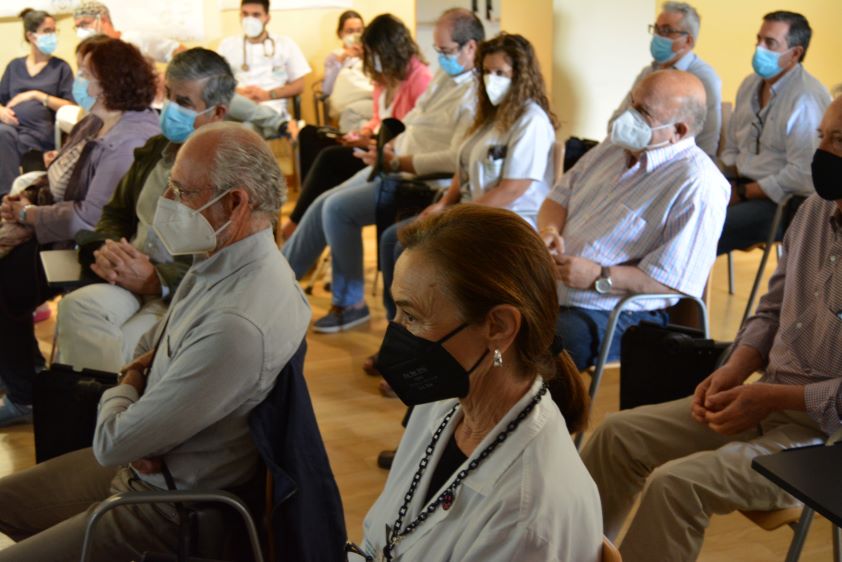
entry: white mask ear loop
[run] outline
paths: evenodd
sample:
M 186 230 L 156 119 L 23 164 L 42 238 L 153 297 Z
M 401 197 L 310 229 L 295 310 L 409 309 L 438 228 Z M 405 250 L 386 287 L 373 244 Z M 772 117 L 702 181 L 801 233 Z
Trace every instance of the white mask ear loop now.
M 201 207 L 197 209 L 193 210 L 193 214 L 197 214 L 204 210 L 208 208 L 220 200 L 226 195 L 231 192 L 235 188 L 231 188 L 213 198 Z M 217 235 L 231 224 L 231 220 L 229 217 L 229 220 L 223 224 L 220 228 L 214 231 L 214 235 Z
M 666 146 L 670 144 L 669 140 L 662 141 L 663 142 L 645 147 L 647 150 L 652 149 L 660 148 Z M 651 131 L 653 131 L 664 128 L 674 126 L 676 123 L 668 123 L 670 124 L 661 125 L 654 127 L 650 127 Z

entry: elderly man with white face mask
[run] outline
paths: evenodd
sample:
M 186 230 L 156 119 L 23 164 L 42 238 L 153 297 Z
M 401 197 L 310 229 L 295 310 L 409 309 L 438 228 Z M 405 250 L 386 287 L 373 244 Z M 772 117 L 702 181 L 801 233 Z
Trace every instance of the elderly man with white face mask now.
M 715 258 L 716 243 L 723 224 L 728 198 L 728 184 L 713 162 L 693 141 L 705 117 L 705 93 L 702 83 L 690 73 L 664 69 L 646 76 L 632 91 L 632 106 L 614 121 L 611 137 L 587 153 L 563 178 L 542 205 L 538 218 L 539 230 L 557 264 L 560 310 L 556 329 L 580 370 L 594 364 L 612 309 L 623 296 L 633 293 L 681 293 L 700 296 Z M 667 302 L 648 301 L 621 316 L 609 357 L 618 358 L 622 332 L 643 320 L 665 323 Z
M 654 24 L 648 27 L 652 36 L 649 49 L 653 60 L 641 70 L 634 82 L 635 85 L 648 75 L 658 70 L 671 68 L 688 72 L 700 79 L 705 88 L 707 107 L 704 125 L 696 138 L 696 144 L 712 158 L 716 158 L 720 138 L 721 120 L 721 81 L 713 68 L 694 53 L 700 30 L 700 15 L 694 7 L 685 2 L 665 2 Z M 631 91 L 629 91 L 620 105 L 611 116 L 608 128 L 609 134 L 614 120 L 626 111 L 631 105 Z
M 173 298 L 170 313 L 139 347 L 140 357 L 123 369 L 121 383 L 105 392 L 100 403 L 93 448 L 72 452 L 0 481 L 0 505 L 16 507 L 0 512 L 0 531 L 21 542 L 0 552 L 0 561 L 77 560 L 89 506 L 117 491 L 167 489 L 162 471 L 167 468 L 177 489 L 228 489 L 251 482 L 258 474 L 259 456 L 248 427 L 249 413 L 268 396 L 280 371 L 300 347 L 310 319 L 310 309 L 290 269 L 275 245 L 272 227 L 285 196 L 283 176 L 262 138 L 238 125 L 219 123 L 200 128 L 181 148 L 173 168 L 169 187 L 159 201 L 153 226 L 166 246 L 194 254 L 194 262 Z M 126 560 L 145 550 L 172 551 L 177 541 L 177 520 L 172 508 L 138 506 L 134 510 L 113 511 L 101 521 L 106 527 L 94 540 L 96 560 Z

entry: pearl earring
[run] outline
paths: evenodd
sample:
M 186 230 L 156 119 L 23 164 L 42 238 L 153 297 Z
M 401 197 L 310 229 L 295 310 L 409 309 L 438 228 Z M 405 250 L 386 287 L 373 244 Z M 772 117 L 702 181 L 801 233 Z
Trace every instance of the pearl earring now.
M 501 353 L 499 349 L 495 349 L 493 353 L 493 366 L 496 367 L 501 367 L 503 364 L 503 358 Z

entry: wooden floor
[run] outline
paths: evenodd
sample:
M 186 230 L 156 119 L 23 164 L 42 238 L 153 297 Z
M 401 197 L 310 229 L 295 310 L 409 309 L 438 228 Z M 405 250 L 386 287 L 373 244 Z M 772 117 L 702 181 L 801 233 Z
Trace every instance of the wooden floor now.
M 405 411 L 399 401 L 382 398 L 378 393 L 377 380 L 365 375 L 360 368 L 363 360 L 377 350 L 386 326 L 379 287 L 377 297 L 370 296 L 375 267 L 373 231 L 365 232 L 367 278 L 372 319 L 369 324 L 347 332 L 334 335 L 309 335 L 306 374 L 321 430 L 341 493 L 350 537 L 359 542 L 363 517 L 384 486 L 387 473 L 375 466 L 376 457 L 381 450 L 395 447 L 401 435 L 400 421 Z M 707 534 L 700 560 L 707 562 L 764 562 L 784 559 L 792 533 L 786 528 L 771 532 L 761 530 L 738 514 L 714 517 Z M 732 340 L 738 326 L 760 255 L 758 251 L 748 254 L 736 253 L 737 295 L 728 296 L 726 262 L 721 258 L 714 268 L 712 294 L 712 331 L 716 339 Z M 0 477 L 31 466 L 34 461 L 32 426 L 0 429 Z M 801 561 L 823 561 L 831 559 L 830 525 L 818 516 L 810 533 Z M 606 413 L 618 408 L 618 372 L 612 371 L 607 373 L 594 406 L 592 425 L 597 425 Z M 54 325 L 54 317 L 36 326 L 39 340 L 45 353 L 49 351 Z M 329 305 L 329 295 L 319 285 L 311 298 L 315 318 L 320 317 Z M 0 549 L 6 540 L 0 534 Z M 1 511 L 12 506 L 0 506 Z

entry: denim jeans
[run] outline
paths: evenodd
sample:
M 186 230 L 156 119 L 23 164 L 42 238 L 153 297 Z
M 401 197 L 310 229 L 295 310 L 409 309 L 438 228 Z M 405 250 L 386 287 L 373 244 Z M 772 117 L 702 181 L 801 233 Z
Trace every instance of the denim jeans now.
M 772 224 L 777 207 L 776 203 L 768 199 L 756 199 L 735 204 L 728 208 L 722 234 L 718 243 L 717 256 L 739 249 L 745 249 L 767 240 L 769 230 Z
M 556 335 L 563 338 L 567 350 L 577 367 L 581 371 L 595 364 L 604 338 L 611 310 L 602 310 L 563 306 L 559 310 L 556 326 Z M 666 311 L 662 310 L 654 311 L 626 311 L 621 314 L 616 327 L 610 349 L 608 359 L 612 361 L 619 359 L 622 335 L 629 327 L 645 321 L 666 325 L 668 318 Z
M 332 262 L 332 304 L 344 307 L 359 303 L 364 300 L 363 251 L 362 228 L 375 223 L 375 212 L 376 196 L 379 180 L 368 182 L 367 178 L 371 169 L 366 167 L 344 182 L 319 196 L 308 209 L 292 236 L 284 245 L 282 251 L 299 280 L 315 265 L 326 245 L 330 246 Z
M 379 247 L 381 273 L 383 278 L 383 302 L 386 312 L 386 316 L 388 320 L 393 320 L 396 313 L 396 307 L 391 294 L 391 286 L 394 276 L 395 264 L 403 249 L 398 240 L 398 231 L 418 217 L 411 217 L 392 225 L 384 231 L 381 237 Z

